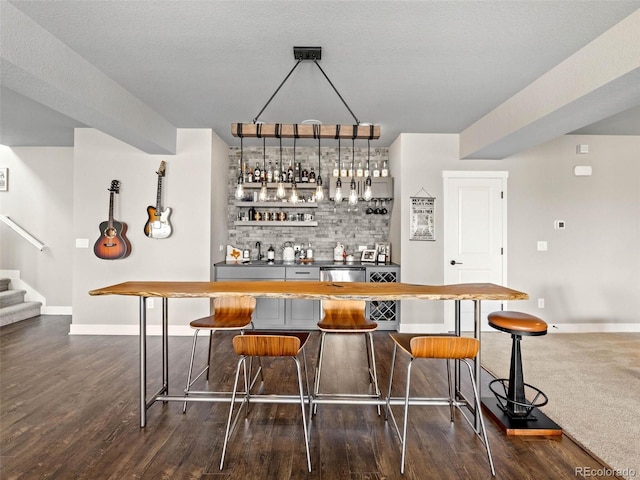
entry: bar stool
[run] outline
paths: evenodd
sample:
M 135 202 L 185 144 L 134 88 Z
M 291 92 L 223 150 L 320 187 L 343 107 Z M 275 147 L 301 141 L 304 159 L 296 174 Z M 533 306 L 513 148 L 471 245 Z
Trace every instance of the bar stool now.
M 292 332 L 273 334 L 269 332 L 249 332 L 245 335 L 234 336 L 233 343 L 234 352 L 239 355 L 229 413 L 220 465 L 222 471 L 227 446 L 231 431 L 234 427 L 242 410 L 242 405 L 247 404 L 247 414 L 249 400 L 259 403 L 300 403 L 307 459 L 308 472 L 311 472 L 311 465 L 309 445 L 309 437 L 305 411 L 305 398 L 302 380 L 300 362 L 298 358 L 299 352 L 303 353 L 305 377 L 308 392 L 309 386 L 304 348 L 309 337 L 309 332 Z M 247 383 L 247 358 L 255 357 L 290 357 L 294 360 L 296 367 L 299 393 L 298 397 L 287 395 L 251 395 Z M 240 369 L 244 366 L 245 376 L 245 395 L 232 426 L 232 418 L 236 399 Z
M 529 415 L 534 408 L 544 406 L 548 401 L 547 396 L 540 390 L 528 384 L 524 383 L 520 341 L 523 335 L 530 336 L 539 336 L 547 334 L 547 323 L 532 315 L 514 311 L 498 311 L 488 314 L 488 322 L 490 326 L 498 330 L 511 334 L 512 340 L 512 347 L 509 379 L 497 379 L 490 382 L 489 387 L 498 400 L 500 407 L 510 419 L 534 420 L 537 418 Z M 527 400 L 525 394 L 525 386 L 537 393 L 531 402 Z M 498 383 L 501 387 L 500 392 L 499 390 Z
M 482 441 L 486 450 L 492 476 L 495 476 L 495 472 L 484 421 L 481 410 L 478 389 L 474 379 L 473 370 L 469 360 L 475 358 L 479 349 L 479 341 L 474 338 L 451 336 L 428 336 L 417 334 L 405 334 L 394 332 L 389 334 L 394 342 L 394 346 L 388 394 L 386 401 L 386 412 L 390 413 L 395 427 L 402 444 L 401 469 L 401 474 L 404 474 L 407 430 L 409 405 L 411 404 L 410 393 L 411 368 L 415 359 L 447 359 L 448 386 L 449 394 L 448 399 L 413 399 L 415 404 L 430 405 L 449 405 L 451 410 L 451 422 L 454 422 L 453 407 L 455 406 L 471 426 L 474 425 L 455 400 L 449 365 L 450 360 L 459 360 L 467 365 L 478 413 L 480 420 L 481 431 L 476 433 Z M 404 398 L 404 421 L 401 435 L 391 408 L 391 392 L 396 356 L 398 347 L 411 357 L 407 368 L 406 387 Z
M 242 334 L 246 328 L 250 326 L 253 328 L 252 315 L 257 301 L 252 297 L 244 296 L 242 297 L 216 297 L 213 302 L 214 310 L 214 314 L 210 316 L 204 317 L 190 322 L 190 327 L 195 329 L 189 366 L 188 378 L 184 392 L 187 397 L 191 393 L 199 393 L 214 394 L 223 392 L 197 392 L 191 391 L 192 385 L 206 372 L 208 382 L 209 378 L 210 365 L 212 349 L 212 340 L 215 332 L 219 330 L 226 331 L 240 331 Z M 197 341 L 200 330 L 210 330 L 209 347 L 206 367 L 192 380 L 193 367 Z M 185 400 L 183 407 L 183 413 L 186 413 L 187 403 Z
M 359 300 L 323 300 L 322 305 L 324 316 L 317 325 L 321 333 L 321 337 L 318 354 L 318 358 L 314 383 L 314 398 L 326 395 L 346 397 L 363 397 L 382 398 L 378 385 L 372 332 L 377 329 L 378 324 L 364 317 L 366 302 Z M 364 334 L 367 354 L 369 382 L 374 385 L 374 394 L 359 394 L 355 393 L 337 394 L 324 394 L 320 392 L 320 383 L 324 353 L 325 338 L 328 333 L 347 333 Z M 313 413 L 315 413 L 318 405 L 314 404 Z M 378 405 L 378 416 L 380 413 L 380 405 Z

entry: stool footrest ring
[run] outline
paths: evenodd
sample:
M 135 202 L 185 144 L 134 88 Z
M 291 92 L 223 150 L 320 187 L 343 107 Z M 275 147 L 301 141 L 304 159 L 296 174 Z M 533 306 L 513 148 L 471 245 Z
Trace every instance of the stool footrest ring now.
M 523 403 L 509 398 L 507 394 L 509 383 L 509 379 L 495 379 L 489 383 L 489 388 L 495 396 L 501 409 L 508 415 L 514 418 L 520 418 L 524 420 L 535 420 L 535 417 L 528 417 L 534 408 L 542 407 L 548 403 L 548 398 L 544 392 L 537 388 L 527 383 L 522 384 L 537 393 L 536 394 L 532 401 L 525 400 Z M 508 405 L 515 406 L 519 406 L 525 408 L 526 410 L 524 415 L 511 415 Z M 498 387 L 493 384 L 499 384 L 502 388 L 501 392 L 497 391 Z

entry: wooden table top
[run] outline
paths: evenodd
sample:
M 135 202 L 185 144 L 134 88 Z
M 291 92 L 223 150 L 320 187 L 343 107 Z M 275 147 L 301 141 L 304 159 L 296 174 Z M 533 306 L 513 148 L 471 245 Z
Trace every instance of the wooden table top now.
M 526 293 L 489 283 L 471 283 L 433 286 L 402 283 L 327 282 L 311 281 L 297 282 L 267 281 L 175 282 L 165 281 L 130 281 L 89 291 L 89 295 L 122 295 L 148 297 L 183 298 L 195 298 L 250 295 L 254 297 L 306 299 L 319 300 L 325 299 L 382 300 L 399 300 L 416 299 L 439 300 L 524 300 L 529 298 Z

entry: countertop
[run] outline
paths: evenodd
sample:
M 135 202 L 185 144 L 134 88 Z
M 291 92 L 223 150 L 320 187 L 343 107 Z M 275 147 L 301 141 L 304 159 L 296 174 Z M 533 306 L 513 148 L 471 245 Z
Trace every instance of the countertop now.
M 222 266 L 245 267 L 243 266 L 258 267 L 286 266 L 291 267 L 331 267 L 338 268 L 361 267 L 376 267 L 391 266 L 398 267 L 399 265 L 395 263 L 379 264 L 371 262 L 362 262 L 358 260 L 354 260 L 353 262 L 335 262 L 331 260 L 315 260 L 311 263 L 291 262 L 285 262 L 281 260 L 277 260 L 272 264 L 267 263 L 267 261 L 263 260 L 261 261 L 253 260 L 248 263 L 227 263 L 224 261 L 216 263 L 213 266 Z

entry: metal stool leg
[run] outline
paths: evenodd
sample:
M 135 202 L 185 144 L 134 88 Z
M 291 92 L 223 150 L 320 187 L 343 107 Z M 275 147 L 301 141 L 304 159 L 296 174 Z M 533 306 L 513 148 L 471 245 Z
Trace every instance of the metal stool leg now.
M 454 421 L 454 393 L 455 395 L 454 389 L 454 385 L 452 384 L 450 359 L 446 359 L 447 375 L 448 385 L 449 399 L 450 413 L 450 417 L 452 424 Z
M 309 437 L 306 420 L 305 407 L 305 401 L 304 396 L 302 379 L 300 362 L 296 357 L 292 357 L 296 365 L 298 380 L 300 400 L 301 411 L 302 415 L 302 422 L 304 434 L 306 451 L 308 468 L 308 471 L 311 472 L 311 464 L 309 444 Z
M 394 343 L 394 347 L 393 349 L 391 366 L 388 391 L 386 401 L 385 416 L 385 420 L 388 420 L 390 409 L 390 403 L 392 387 L 393 377 L 395 365 L 397 349 L 397 344 Z M 397 429 L 397 424 L 396 427 Z
M 321 373 L 322 364 L 324 352 L 324 344 L 325 340 L 326 332 L 321 332 L 321 336 L 319 348 L 318 353 L 318 358 L 316 366 L 316 374 L 314 380 L 314 396 L 318 397 L 319 389 Z M 317 404 L 313 404 L 313 414 L 315 415 L 317 412 Z
M 223 468 L 225 455 L 228 442 L 230 436 L 231 424 L 235 402 L 240 371 L 241 365 L 245 364 L 245 358 L 243 355 L 238 361 L 231 400 L 228 419 L 225 435 L 220 465 L 220 470 L 224 469 Z
M 411 368 L 413 364 L 413 358 L 410 359 L 407 369 L 405 400 L 404 421 L 403 425 L 402 444 L 401 467 L 401 474 L 404 474 L 405 461 L 406 445 L 406 438 L 407 432 L 408 418 L 409 398 L 410 390 Z
M 381 393 L 378 386 L 377 375 L 377 371 L 375 359 L 375 354 L 373 340 L 373 335 L 370 331 L 367 334 L 369 338 L 369 348 L 371 356 L 370 360 L 370 376 L 373 380 L 374 387 L 375 391 L 375 395 L 379 398 L 381 397 Z M 380 405 L 378 403 L 377 408 L 379 417 L 381 413 Z M 372 363 L 372 370 L 371 368 Z M 369 360 L 369 354 L 368 357 Z
M 481 407 L 479 395 L 476 383 L 474 378 L 473 369 L 470 363 L 466 360 L 461 360 L 467 365 L 469 372 L 472 386 L 475 400 L 477 407 L 477 412 L 476 412 L 479 417 L 482 434 L 483 441 L 486 449 L 488 459 L 490 466 L 492 476 L 495 476 L 495 471 L 487 435 Z
M 188 392 L 191 386 L 191 381 L 195 352 L 197 340 L 199 329 L 196 329 L 194 335 L 192 346 L 188 376 L 186 386 L 184 392 L 186 396 L 188 396 Z M 183 413 L 186 413 L 187 405 L 187 401 L 185 401 L 183 407 Z M 208 366 L 207 369 L 208 371 Z

